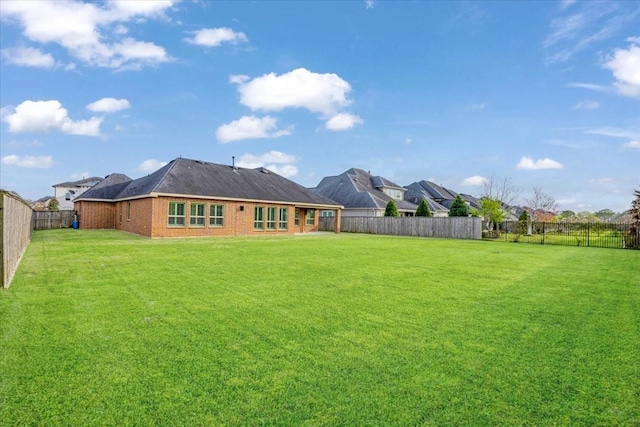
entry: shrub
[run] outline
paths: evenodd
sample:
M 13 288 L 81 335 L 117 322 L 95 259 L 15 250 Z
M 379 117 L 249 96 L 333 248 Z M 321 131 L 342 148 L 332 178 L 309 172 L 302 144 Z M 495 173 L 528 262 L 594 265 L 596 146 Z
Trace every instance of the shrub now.
M 420 202 L 417 209 L 415 214 L 416 216 L 425 217 L 432 217 L 433 215 L 425 198 L 423 198 Z
M 457 195 L 453 202 L 453 203 L 449 211 L 449 217 L 467 217 L 469 214 L 469 210 L 466 204 L 460 195 Z
M 387 217 L 398 217 L 400 216 L 396 203 L 392 200 L 390 200 L 387 204 L 385 210 L 384 216 Z

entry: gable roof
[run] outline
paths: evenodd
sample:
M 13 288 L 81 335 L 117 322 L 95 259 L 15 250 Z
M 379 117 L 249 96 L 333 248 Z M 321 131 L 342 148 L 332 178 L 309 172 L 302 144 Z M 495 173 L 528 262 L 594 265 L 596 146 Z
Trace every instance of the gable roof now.
M 341 208 L 339 204 L 271 171 L 264 168 L 251 169 L 235 167 L 196 160 L 178 158 L 149 175 L 133 180 L 121 174 L 111 174 L 102 182 L 83 193 L 76 201 L 91 199 L 113 200 L 138 198 L 159 195 L 171 195 L 212 197 L 225 199 L 279 202 L 325 206 L 333 208 Z
M 458 194 L 455 191 L 449 190 L 430 181 L 423 180 L 410 184 L 407 188 L 411 194 L 416 193 L 421 193 L 426 192 L 432 198 L 437 202 L 443 204 L 442 201 L 453 201 Z
M 91 178 L 86 178 L 76 181 L 70 181 L 54 184 L 53 187 L 81 187 L 92 186 L 104 179 L 100 177 L 89 177 Z
M 396 200 L 389 196 L 379 189 L 381 187 L 395 188 L 404 190 L 404 188 L 390 181 L 378 176 L 373 176 L 369 173 L 357 168 L 352 168 L 339 175 L 327 177 L 323 178 L 316 188 L 312 189 L 317 193 L 336 201 L 341 204 L 346 208 L 384 209 L 390 200 L 394 200 L 399 210 L 404 211 L 415 211 L 418 206 L 405 200 Z
M 115 200 L 122 191 L 133 180 L 124 174 L 113 173 L 107 176 L 101 181 L 80 195 L 75 201 L 88 199 L 95 200 Z

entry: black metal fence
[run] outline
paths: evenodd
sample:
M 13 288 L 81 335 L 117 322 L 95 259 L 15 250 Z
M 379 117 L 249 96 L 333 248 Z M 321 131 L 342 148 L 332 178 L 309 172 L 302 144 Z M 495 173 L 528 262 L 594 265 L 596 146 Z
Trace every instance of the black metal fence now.
M 636 223 L 583 222 L 535 222 L 506 221 L 495 226 L 493 230 L 487 230 L 487 223 L 483 223 L 483 238 L 496 239 L 512 242 L 591 247 L 626 249 L 640 249 L 640 222 Z

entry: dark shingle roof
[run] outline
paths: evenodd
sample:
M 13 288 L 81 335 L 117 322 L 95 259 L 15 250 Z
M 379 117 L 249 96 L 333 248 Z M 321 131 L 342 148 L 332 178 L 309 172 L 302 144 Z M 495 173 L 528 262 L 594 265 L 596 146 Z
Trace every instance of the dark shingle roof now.
M 417 193 L 421 193 L 425 191 L 436 201 L 446 206 L 443 202 L 447 200 L 453 201 L 458 193 L 440 186 L 430 181 L 421 180 L 423 181 L 411 183 L 407 188 L 410 194 Z
M 399 210 L 410 211 L 415 211 L 418 206 L 405 200 L 396 200 L 375 187 L 389 187 L 404 190 L 404 188 L 390 181 L 378 176 L 374 177 L 364 170 L 352 168 L 339 175 L 327 177 L 323 178 L 316 188 L 312 189 L 317 193 L 327 197 L 341 204 L 346 208 L 384 209 L 390 200 L 394 200 Z
M 89 177 L 91 178 L 87 178 L 76 181 L 69 181 L 57 184 L 54 184 L 53 187 L 63 186 L 67 187 L 80 186 L 91 186 L 102 181 L 103 178 L 99 177 Z
M 191 196 L 215 197 L 233 199 L 269 201 L 340 207 L 337 203 L 275 173 L 263 168 L 251 169 L 241 168 L 195 160 L 178 158 L 149 175 L 132 181 L 125 176 L 117 174 L 110 175 L 105 181 L 114 175 L 121 177 L 113 191 L 120 190 L 112 198 L 110 192 L 99 193 L 106 199 L 121 199 L 143 197 L 154 193 Z M 97 186 L 82 194 L 78 200 L 89 198 L 99 198 L 90 193 Z
M 132 180 L 127 175 L 115 173 L 109 175 L 97 184 L 90 188 L 79 196 L 75 201 L 86 199 L 98 199 L 102 200 L 104 199 L 111 200 L 116 199 L 119 194 Z

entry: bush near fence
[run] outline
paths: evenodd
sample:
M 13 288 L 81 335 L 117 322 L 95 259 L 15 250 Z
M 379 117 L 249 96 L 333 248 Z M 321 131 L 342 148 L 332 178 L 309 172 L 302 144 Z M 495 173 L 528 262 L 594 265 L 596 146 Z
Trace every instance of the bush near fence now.
M 482 218 L 462 217 L 447 217 L 443 218 L 423 217 L 356 217 L 342 216 L 340 222 L 340 232 L 362 233 L 406 236 L 469 239 L 480 239 L 482 231 Z M 331 217 L 320 217 L 319 231 L 335 231 L 335 219 Z
M 640 223 L 636 225 L 628 223 L 590 222 L 529 222 L 507 221 L 497 225 L 496 230 L 488 230 L 483 233 L 483 237 L 511 242 L 576 246 L 627 249 L 625 248 L 639 249 L 636 242 L 640 241 Z

